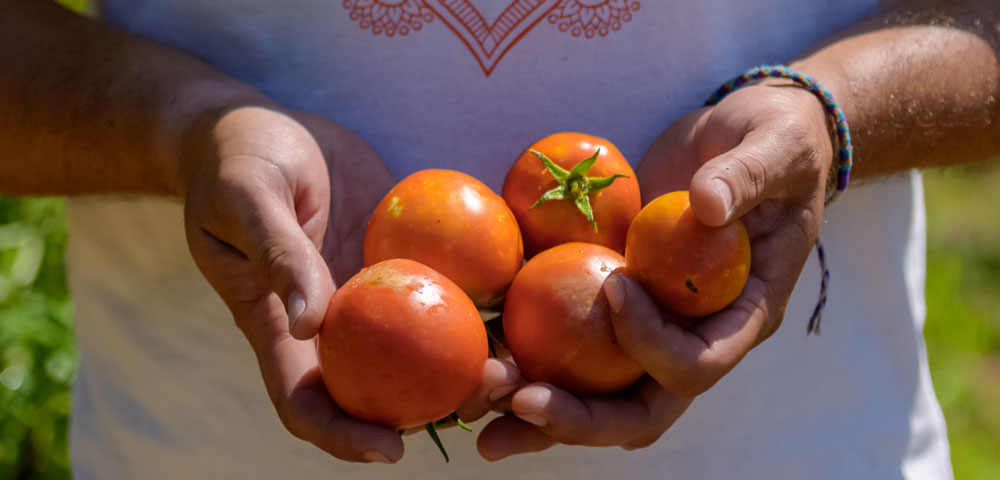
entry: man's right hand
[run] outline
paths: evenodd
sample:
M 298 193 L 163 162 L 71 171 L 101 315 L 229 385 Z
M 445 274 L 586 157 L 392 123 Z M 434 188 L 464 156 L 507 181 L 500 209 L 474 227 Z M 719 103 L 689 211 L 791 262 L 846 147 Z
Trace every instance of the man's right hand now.
M 200 269 L 225 302 L 256 353 L 266 388 L 281 420 L 291 433 L 346 461 L 393 463 L 403 456 L 403 442 L 395 430 L 352 418 L 337 407 L 321 379 L 313 338 L 318 331 L 336 286 L 361 269 L 363 237 L 368 216 L 394 180 L 379 157 L 361 140 L 345 128 L 318 116 L 258 107 L 245 107 L 231 110 L 211 122 L 204 132 L 194 132 L 185 151 L 185 220 L 190 251 Z M 471 421 L 488 411 L 494 400 L 509 393 L 521 380 L 517 368 L 506 362 L 490 358 L 485 366 L 481 386 L 459 409 L 460 416 Z
M 184 151 L 185 219 L 189 248 L 199 268 L 225 302 L 256 354 L 267 391 L 285 427 L 296 436 L 313 443 L 338 458 L 354 461 L 394 461 L 402 456 L 403 444 L 395 431 L 351 418 L 337 408 L 319 376 L 315 346 L 311 339 L 318 330 L 335 289 L 331 271 L 321 252 L 325 242 L 333 255 L 330 264 L 339 278 L 346 278 L 360 267 L 361 240 L 367 215 L 391 184 L 392 176 L 372 150 L 345 128 L 319 117 L 259 107 L 244 107 L 230 110 L 191 134 Z M 344 164 L 350 164 L 352 178 L 342 178 Z M 331 199 L 331 183 L 337 190 Z

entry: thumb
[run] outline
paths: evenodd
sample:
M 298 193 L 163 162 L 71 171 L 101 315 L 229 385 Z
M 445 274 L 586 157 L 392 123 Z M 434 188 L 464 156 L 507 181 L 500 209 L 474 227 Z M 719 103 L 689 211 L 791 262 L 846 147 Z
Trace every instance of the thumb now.
M 625 274 L 613 273 L 605 280 L 604 289 L 609 302 L 611 319 L 616 339 L 621 349 L 662 386 L 671 392 L 693 397 L 708 388 L 699 386 L 693 380 L 697 372 L 692 359 L 697 356 L 697 348 L 691 345 L 691 335 L 685 335 L 685 329 L 692 325 L 695 320 L 662 313 L 652 298 L 635 281 Z
M 692 209 L 700 221 L 709 226 L 719 226 L 724 225 L 743 215 L 766 199 L 779 188 L 777 170 L 783 168 L 780 153 L 771 140 L 758 130 L 747 135 L 738 146 L 708 161 L 698 169 L 691 181 L 689 189 Z
M 293 337 L 300 339 L 309 339 L 317 334 L 335 289 L 328 267 L 316 246 L 299 225 L 294 214 L 278 209 L 260 210 L 257 223 L 248 229 L 245 247 L 241 248 L 260 273 L 264 276 L 272 290 L 282 299 L 288 316 L 289 330 Z

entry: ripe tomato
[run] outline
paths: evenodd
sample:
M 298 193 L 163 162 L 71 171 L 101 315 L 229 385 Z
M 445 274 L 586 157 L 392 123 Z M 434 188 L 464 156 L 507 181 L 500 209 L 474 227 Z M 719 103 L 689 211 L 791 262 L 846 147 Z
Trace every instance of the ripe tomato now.
M 408 258 L 424 264 L 438 271 L 459 285 L 478 307 L 490 307 L 500 302 L 506 290 L 523 261 L 523 249 L 520 231 L 515 218 L 502 199 L 481 182 L 466 174 L 449 170 L 424 170 L 412 174 L 401 181 L 380 201 L 369 222 L 364 242 L 363 263 L 369 265 L 392 258 Z
M 566 132 L 551 135 L 540 140 L 522 153 L 508 172 L 501 194 L 514 213 L 524 235 L 525 253 L 530 257 L 545 249 L 567 242 L 584 242 L 602 245 L 620 252 L 624 252 L 626 235 L 630 223 L 641 207 L 639 188 L 632 169 L 617 148 L 609 140 L 580 133 Z M 542 156 L 551 160 L 557 169 L 547 168 Z M 596 154 L 596 160 L 590 165 L 585 162 Z M 543 196 L 547 198 L 542 204 L 536 205 Z M 592 211 L 592 218 L 587 218 L 587 210 Z
M 426 266 L 407 259 L 393 259 L 365 268 L 339 288 L 333 297 L 319 334 L 318 351 L 323 379 L 335 402 L 350 415 L 394 428 L 405 428 L 425 424 L 448 416 L 479 385 L 488 352 L 487 337 L 484 325 L 473 303 L 453 282 Z
M 624 259 L 620 254 L 599 245 L 580 243 L 566 243 L 545 251 L 530 259 L 514 279 L 505 302 L 502 322 L 508 347 L 517 365 L 526 376 L 537 381 L 545 381 L 576 394 L 603 394 L 622 390 L 642 376 L 643 370 L 618 347 L 611 322 L 609 306 L 602 286 L 609 273 L 624 265 Z
M 750 245 L 746 229 L 740 220 L 721 227 L 709 227 L 700 222 L 691 210 L 688 191 L 677 191 L 660 196 L 645 206 L 635 218 L 628 233 L 625 257 L 627 274 L 645 287 L 667 309 L 682 316 L 700 317 L 722 310 L 740 295 L 747 280 L 750 267 Z

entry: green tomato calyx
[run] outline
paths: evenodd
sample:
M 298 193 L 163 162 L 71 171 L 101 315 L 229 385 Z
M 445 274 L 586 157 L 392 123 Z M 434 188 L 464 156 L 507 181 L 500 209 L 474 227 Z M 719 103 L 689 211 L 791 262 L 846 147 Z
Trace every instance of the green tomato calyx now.
M 611 185 L 618 178 L 625 178 L 629 176 L 622 174 L 616 174 L 606 177 L 589 177 L 585 175 L 596 161 L 601 152 L 599 147 L 594 155 L 580 162 L 568 171 L 556 164 L 544 154 L 533 149 L 528 149 L 531 153 L 538 157 L 546 168 L 558 182 L 558 186 L 544 193 L 530 208 L 535 208 L 550 200 L 572 200 L 579 210 L 593 227 L 595 233 L 599 232 L 594 217 L 589 195 Z

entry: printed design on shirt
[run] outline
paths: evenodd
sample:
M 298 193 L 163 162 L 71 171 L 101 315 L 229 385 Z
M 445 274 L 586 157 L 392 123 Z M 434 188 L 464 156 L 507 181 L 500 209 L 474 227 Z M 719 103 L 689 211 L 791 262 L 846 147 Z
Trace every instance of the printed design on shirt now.
M 397 35 L 406 36 L 412 31 L 419 31 L 425 23 L 431 22 L 435 18 L 434 12 L 427 8 L 423 0 L 343 0 L 344 8 L 350 10 L 349 16 L 352 20 L 357 21 L 362 29 L 368 30 L 377 35 L 385 34 L 388 38 Z
M 592 38 L 596 35 L 605 36 L 611 32 L 619 30 L 623 24 L 632 20 L 632 12 L 640 10 L 640 2 L 633 0 L 607 0 L 601 1 L 571 0 L 562 0 L 547 17 L 549 23 L 557 25 L 560 31 L 569 33 L 575 37 L 583 36 L 587 38 Z
M 593 38 L 597 36 L 604 37 L 632 19 L 632 13 L 639 10 L 640 4 L 638 0 L 513 0 L 494 22 L 488 23 L 477 8 L 468 0 L 343 0 L 344 8 L 350 11 L 350 18 L 363 28 L 377 35 L 402 36 L 418 30 L 437 17 L 462 41 L 477 61 L 487 78 L 505 54 L 543 19 L 556 26 L 562 32 L 567 32 L 575 37 Z
M 438 16 L 463 42 L 476 59 L 485 74 L 489 76 L 501 58 L 557 4 L 560 0 L 515 0 L 506 8 L 492 24 L 487 24 L 478 9 L 467 0 L 425 0 L 425 4 L 435 11 Z

